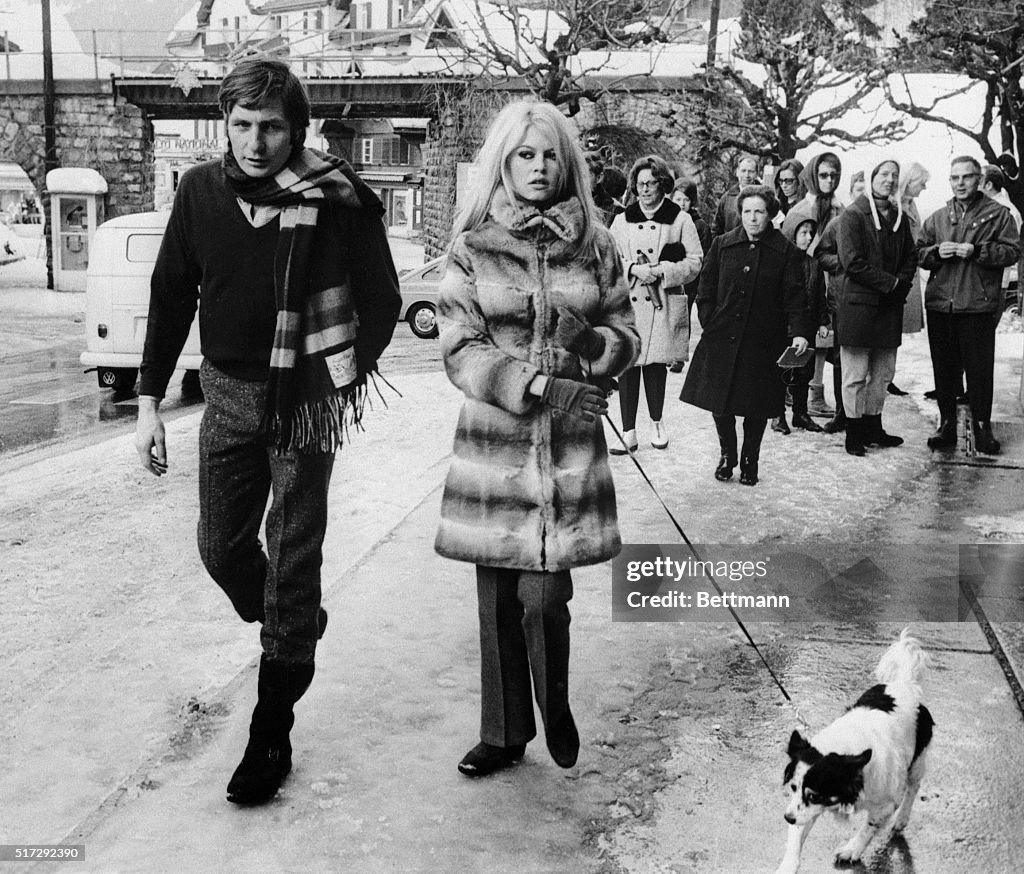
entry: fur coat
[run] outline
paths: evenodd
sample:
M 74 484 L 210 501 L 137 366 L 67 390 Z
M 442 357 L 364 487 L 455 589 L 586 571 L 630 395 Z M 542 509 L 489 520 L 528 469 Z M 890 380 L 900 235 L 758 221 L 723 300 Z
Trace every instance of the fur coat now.
M 640 345 L 621 261 L 607 229 L 597 227 L 597 260 L 578 250 L 584 228 L 582 206 L 575 198 L 554 205 L 542 214 L 513 208 L 500 188 L 485 222 L 454 240 L 439 298 L 440 343 L 448 377 L 467 396 L 457 424 L 452 462 L 445 485 L 435 549 L 443 556 L 486 566 L 528 570 L 557 571 L 608 560 L 621 550 L 615 495 L 601 420 L 590 423 L 543 405 L 528 389 L 537 374 L 583 380 L 587 375 L 616 377 L 635 363 Z M 602 355 L 585 362 L 555 343 L 556 307 L 562 303 L 577 308 L 606 341 Z

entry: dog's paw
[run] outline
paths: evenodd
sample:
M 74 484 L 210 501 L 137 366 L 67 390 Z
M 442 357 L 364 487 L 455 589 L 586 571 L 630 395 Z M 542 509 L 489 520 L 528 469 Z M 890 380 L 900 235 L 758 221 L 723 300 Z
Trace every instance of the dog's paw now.
M 859 862 L 862 854 L 862 849 L 855 840 L 852 840 L 835 851 L 834 862 L 836 866 L 850 866 Z

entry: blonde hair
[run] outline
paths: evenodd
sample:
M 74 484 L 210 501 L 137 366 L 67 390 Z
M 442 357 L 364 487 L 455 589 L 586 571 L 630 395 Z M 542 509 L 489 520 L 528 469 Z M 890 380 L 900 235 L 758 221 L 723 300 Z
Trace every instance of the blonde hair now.
M 530 128 L 535 128 L 550 139 L 555 148 L 559 175 L 555 202 L 574 196 L 581 202 L 584 220 L 584 230 L 579 252 L 591 251 L 595 253 L 595 228 L 600 225 L 590 188 L 591 179 L 582 148 L 565 116 L 553 104 L 531 100 L 522 100 L 505 105 L 493 120 L 476 160 L 478 182 L 470 193 L 465 206 L 457 215 L 453 226 L 452 243 L 463 232 L 476 229 L 487 219 L 492 201 L 499 187 L 504 188 L 511 204 L 518 204 L 510 182 L 509 159 Z
M 913 162 L 907 168 L 905 172 L 901 172 L 897 188 L 897 200 L 902 203 L 909 199 L 906 193 L 907 188 L 914 182 L 928 183 L 930 176 L 930 172 L 918 162 Z

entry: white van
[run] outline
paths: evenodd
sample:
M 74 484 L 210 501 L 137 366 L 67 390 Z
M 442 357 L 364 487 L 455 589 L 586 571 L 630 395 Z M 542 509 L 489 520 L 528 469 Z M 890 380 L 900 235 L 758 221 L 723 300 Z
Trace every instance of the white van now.
M 145 341 L 150 294 L 150 279 L 170 213 L 163 211 L 138 213 L 109 220 L 98 227 L 93 240 L 86 282 L 86 350 L 79 358 L 88 370 L 97 370 L 99 386 L 117 389 L 131 389 L 135 384 Z M 197 372 L 202 360 L 197 315 L 177 364 L 178 369 Z

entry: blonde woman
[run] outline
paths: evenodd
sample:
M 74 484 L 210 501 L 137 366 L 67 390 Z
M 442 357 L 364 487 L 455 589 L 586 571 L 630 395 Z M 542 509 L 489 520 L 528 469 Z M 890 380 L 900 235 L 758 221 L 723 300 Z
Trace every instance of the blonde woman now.
M 570 569 L 608 560 L 621 550 L 615 498 L 601 419 L 607 408 L 605 392 L 587 380 L 617 377 L 634 363 L 640 345 L 620 259 L 592 201 L 585 159 L 566 118 L 551 104 L 518 101 L 505 107 L 495 119 L 477 160 L 479 185 L 457 220 L 439 303 L 440 343 L 449 379 L 466 394 L 454 441 L 454 458 L 445 484 L 436 549 L 443 556 L 475 564 L 481 641 L 481 741 L 458 763 L 461 774 L 481 777 L 519 762 L 535 733 L 530 681 L 542 716 L 548 750 L 558 766 L 569 768 L 576 762 L 580 741 L 568 700 Z

